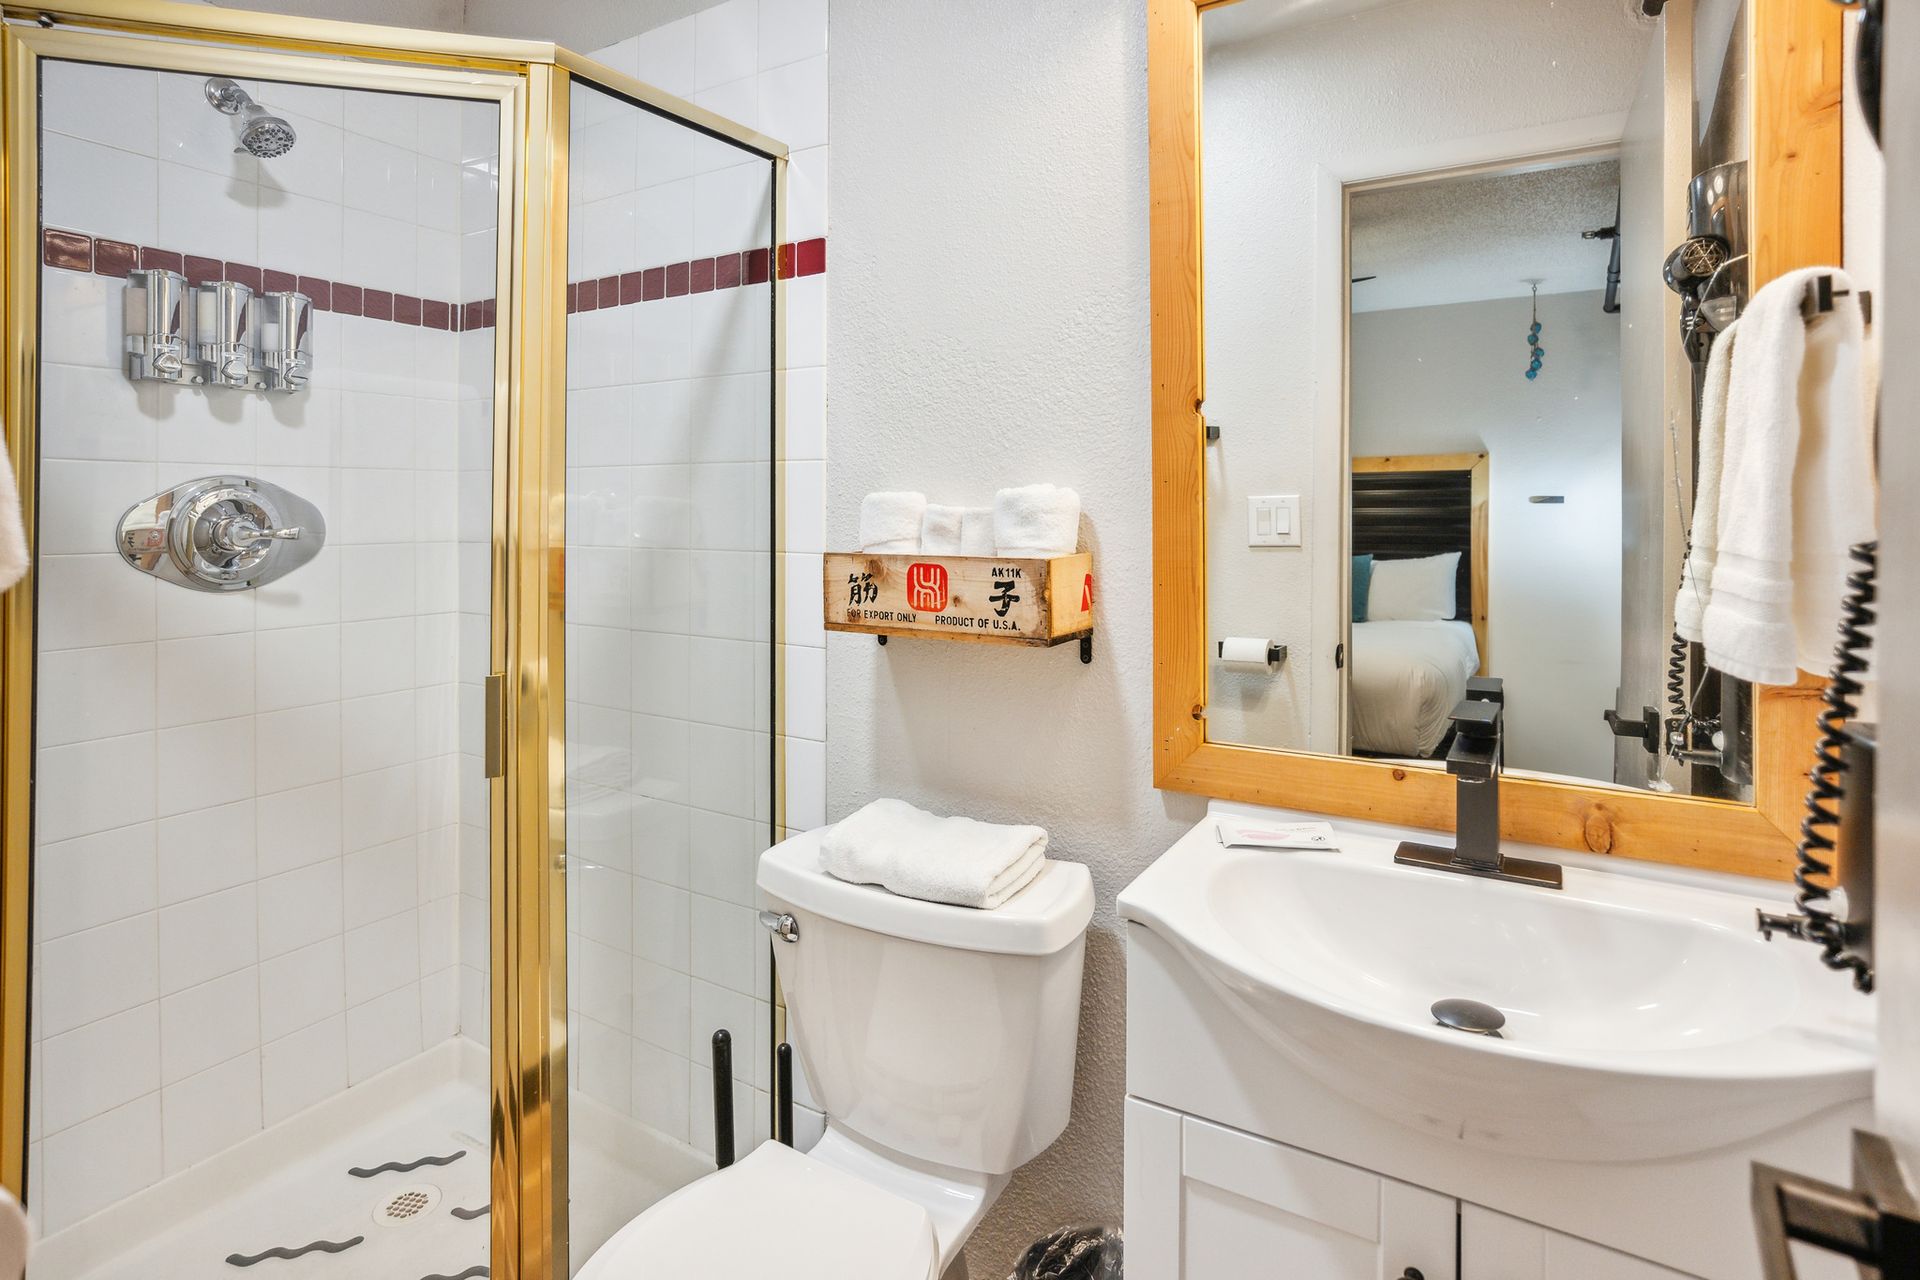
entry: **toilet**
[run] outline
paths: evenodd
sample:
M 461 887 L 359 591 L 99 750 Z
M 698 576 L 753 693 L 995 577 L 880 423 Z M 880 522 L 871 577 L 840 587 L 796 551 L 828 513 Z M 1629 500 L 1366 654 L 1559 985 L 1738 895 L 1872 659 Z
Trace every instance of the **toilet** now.
M 761 855 L 757 880 L 768 911 L 794 918 L 791 941 L 776 934 L 775 955 L 799 1062 L 827 1121 L 825 1135 L 805 1154 L 774 1142 L 668 1196 L 621 1228 L 579 1271 L 579 1280 L 699 1276 L 709 1280 L 938 1280 L 1016 1169 L 1050 1146 L 1069 1120 L 1086 927 L 1094 905 L 1090 875 L 1084 865 L 1051 861 L 1025 889 L 996 909 L 984 911 L 920 901 L 835 879 L 820 868 L 821 830 L 792 838 Z

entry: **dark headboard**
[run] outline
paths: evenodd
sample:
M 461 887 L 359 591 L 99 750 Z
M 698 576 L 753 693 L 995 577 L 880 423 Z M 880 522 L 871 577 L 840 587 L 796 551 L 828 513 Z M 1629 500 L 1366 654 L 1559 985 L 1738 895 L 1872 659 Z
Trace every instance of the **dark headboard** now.
M 1352 474 L 1351 543 L 1352 555 L 1372 554 L 1376 560 L 1412 559 L 1458 551 L 1460 555 L 1456 588 L 1456 619 L 1472 621 L 1473 527 L 1474 490 L 1472 470 L 1356 470 Z

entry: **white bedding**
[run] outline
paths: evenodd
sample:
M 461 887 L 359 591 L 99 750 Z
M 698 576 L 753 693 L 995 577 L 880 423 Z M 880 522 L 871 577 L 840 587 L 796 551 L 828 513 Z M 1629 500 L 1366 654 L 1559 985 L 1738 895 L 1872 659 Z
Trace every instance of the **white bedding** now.
M 1355 750 L 1418 757 L 1430 756 L 1449 730 L 1449 714 L 1465 693 L 1466 682 L 1478 670 L 1479 658 L 1473 630 L 1467 621 L 1370 621 L 1352 625 L 1349 715 L 1350 745 Z

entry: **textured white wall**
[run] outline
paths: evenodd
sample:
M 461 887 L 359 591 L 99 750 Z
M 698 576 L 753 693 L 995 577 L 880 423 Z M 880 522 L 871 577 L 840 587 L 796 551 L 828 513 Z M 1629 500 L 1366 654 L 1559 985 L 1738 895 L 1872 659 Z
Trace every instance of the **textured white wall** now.
M 1910 1171 L 1920 1170 L 1920 732 L 1920 674 L 1910 662 L 1885 663 L 1881 723 L 1902 730 L 1886 734 L 1879 784 L 1877 955 L 1880 984 L 1881 1060 L 1877 1100 L 1883 1126 L 1900 1142 Z M 1897 246 L 1920 230 L 1920 20 L 1911 9 L 1888 22 L 1886 133 L 1887 243 Z M 1920 640 L 1920 506 L 1894 501 L 1882 504 L 1881 648 L 1889 654 L 1912 653 Z M 1887 361 L 1882 392 L 1882 491 L 1899 495 L 1901 479 L 1920 474 L 1920 368 L 1911 359 Z M 1880 337 L 1885 351 L 1914 351 L 1920 339 L 1920 256 L 1897 252 L 1886 259 L 1884 285 L 1888 298 Z
M 1090 936 L 1074 1116 L 1066 1136 L 1018 1175 L 968 1251 L 976 1279 L 1006 1274 L 1017 1247 L 1058 1222 L 1091 1217 L 1117 1222 L 1121 1203 L 1124 957 L 1112 897 L 1201 813 L 1198 801 L 1155 793 L 1150 780 L 1149 374 L 1143 4 L 1105 0 L 982 0 L 959 6 L 835 0 L 831 11 L 834 222 L 828 330 L 835 368 L 830 397 L 828 544 L 853 546 L 859 500 L 870 489 L 908 487 L 956 499 L 988 497 L 997 485 L 1047 479 L 1079 490 L 1098 583 L 1094 664 L 1083 668 L 1070 647 L 1042 652 L 930 641 L 829 638 L 828 818 L 837 818 L 878 795 L 896 795 L 935 809 L 1047 825 L 1056 856 L 1091 864 L 1101 904 Z
M 1349 181 L 1454 163 L 1464 140 L 1625 112 L 1632 100 L 1651 31 L 1616 4 L 1541 5 L 1530 0 L 1427 0 L 1209 49 L 1205 69 L 1207 413 L 1226 424 L 1222 444 L 1209 450 L 1208 497 L 1224 515 L 1209 522 L 1209 635 L 1270 635 L 1291 647 L 1287 668 L 1258 699 L 1221 680 L 1210 704 L 1213 735 L 1223 740 L 1330 749 L 1335 701 L 1331 646 L 1339 631 L 1314 617 L 1315 600 L 1338 599 L 1338 578 L 1316 573 L 1317 551 L 1340 555 L 1328 525 L 1315 523 L 1314 501 L 1330 502 L 1339 444 L 1316 414 L 1328 346 L 1340 337 L 1323 319 L 1329 300 L 1315 297 L 1320 272 L 1315 238 L 1338 245 L 1337 203 L 1332 226 L 1312 178 L 1318 165 Z M 1243 530 L 1247 495 L 1301 493 L 1308 544 L 1297 553 L 1248 549 Z M 1525 155 L 1543 146 L 1517 138 L 1495 154 Z
M 1602 312 L 1602 292 L 1545 295 L 1539 302 L 1545 365 L 1537 382 L 1524 379 L 1529 300 L 1513 299 L 1355 314 L 1352 324 L 1351 456 L 1487 451 L 1490 465 L 1489 560 L 1489 647 L 1492 671 L 1506 680 L 1507 757 L 1509 766 L 1610 781 L 1614 741 L 1600 714 L 1611 705 L 1619 673 L 1621 601 L 1620 318 Z M 1564 504 L 1532 504 L 1532 495 L 1561 495 Z

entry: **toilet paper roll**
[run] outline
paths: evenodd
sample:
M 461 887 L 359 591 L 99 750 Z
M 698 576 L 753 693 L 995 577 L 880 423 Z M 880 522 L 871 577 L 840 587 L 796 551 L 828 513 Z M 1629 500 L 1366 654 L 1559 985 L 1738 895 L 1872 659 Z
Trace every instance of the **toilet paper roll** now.
M 1239 637 L 1227 637 L 1218 641 L 1218 657 L 1223 663 L 1231 665 L 1270 667 L 1276 665 L 1284 659 L 1285 648 L 1269 638 Z

